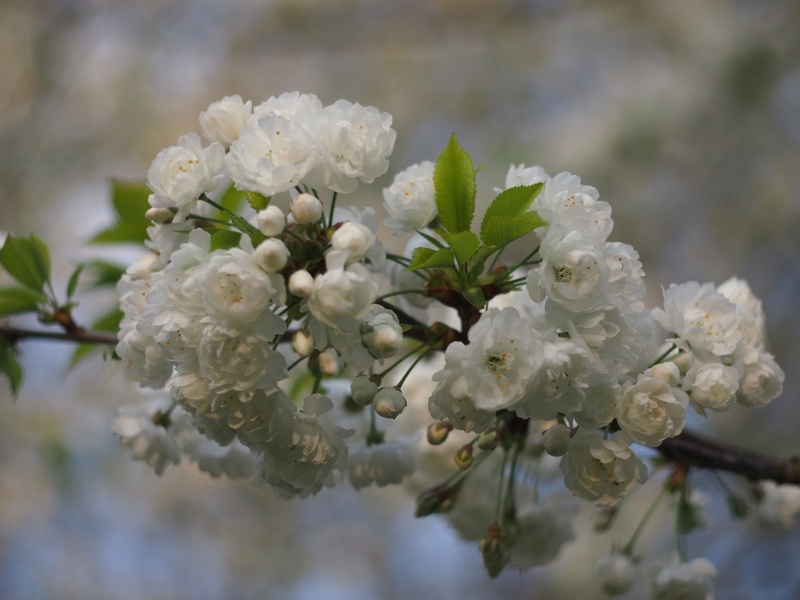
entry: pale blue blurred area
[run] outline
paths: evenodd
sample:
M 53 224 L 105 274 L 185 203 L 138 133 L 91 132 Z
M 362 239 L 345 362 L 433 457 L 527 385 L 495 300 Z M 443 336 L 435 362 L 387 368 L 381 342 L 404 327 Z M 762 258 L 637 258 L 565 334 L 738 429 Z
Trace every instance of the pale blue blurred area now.
M 612 204 L 616 224 L 612 239 L 631 243 L 643 257 L 651 306 L 660 300 L 660 286 L 694 279 L 719 283 L 733 275 L 744 276 L 764 303 L 772 349 L 788 374 L 784 396 L 765 411 L 736 410 L 696 424 L 731 442 L 783 456 L 800 454 L 797 407 L 800 283 L 800 5 L 790 0 L 767 2 L 620 1 L 360 0 L 211 1 L 3 0 L 0 8 L 0 230 L 37 234 L 51 243 L 62 290 L 72 264 L 91 254 L 83 242 L 111 220 L 107 199 L 109 177 L 143 179 L 155 153 L 197 127 L 197 115 L 214 100 L 236 93 L 256 103 L 287 90 L 315 92 L 328 104 L 342 97 L 392 113 L 398 139 L 389 173 L 372 186 L 363 186 L 355 201 L 374 204 L 393 173 L 417 161 L 434 159 L 453 131 L 480 166 L 479 183 L 484 204 L 512 162 L 575 172 Z M 622 533 L 601 535 L 599 544 L 573 545 L 553 569 L 486 578 L 474 543 L 463 543 L 442 520 L 414 520 L 412 498 L 403 492 L 326 491 L 313 500 L 285 503 L 244 483 L 212 482 L 189 465 L 168 469 L 163 478 L 128 460 L 109 431 L 115 407 L 134 397 L 115 368 L 96 357 L 66 377 L 68 349 L 31 341 L 22 347 L 28 379 L 16 404 L 2 387 L 0 393 L 0 599 L 319 598 L 600 598 L 592 586 L 594 563 Z M 696 484 L 709 493 L 711 527 L 689 537 L 689 553 L 712 559 L 720 573 L 715 583 L 718 599 L 800 597 L 800 573 L 792 562 L 800 551 L 800 531 L 765 535 L 751 524 L 733 523 L 711 478 L 698 473 Z M 90 295 L 77 310 L 86 322 L 113 299 Z M 663 537 L 646 535 L 648 559 L 673 546 L 665 524 Z M 134 249 L 94 251 L 129 261 Z

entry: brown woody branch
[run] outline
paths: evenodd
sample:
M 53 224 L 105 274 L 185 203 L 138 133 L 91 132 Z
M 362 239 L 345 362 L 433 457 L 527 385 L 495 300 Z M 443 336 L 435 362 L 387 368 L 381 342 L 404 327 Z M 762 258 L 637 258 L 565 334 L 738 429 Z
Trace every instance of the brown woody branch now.
M 19 328 L 0 323 L 0 337 L 4 338 L 7 343 L 13 344 L 20 340 L 27 339 L 38 339 L 63 341 L 79 343 L 87 343 L 114 346 L 118 343 L 117 334 L 92 331 L 81 327 L 77 327 L 70 331 L 65 332 L 61 332 L 42 330 L 32 330 Z

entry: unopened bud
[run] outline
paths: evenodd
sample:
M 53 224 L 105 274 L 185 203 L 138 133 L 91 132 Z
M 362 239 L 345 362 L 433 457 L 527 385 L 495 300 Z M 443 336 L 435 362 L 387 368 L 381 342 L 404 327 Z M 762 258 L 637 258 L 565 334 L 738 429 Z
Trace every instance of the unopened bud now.
M 259 211 L 256 216 L 256 224 L 261 233 L 269 237 L 278 236 L 283 232 L 286 224 L 286 216 L 280 208 L 271 204 L 263 210 Z
M 432 445 L 439 445 L 444 443 L 453 427 L 449 421 L 440 421 L 430 425 L 427 429 L 427 440 Z
M 303 193 L 297 196 L 293 202 L 290 209 L 292 215 L 297 222 L 301 224 L 307 224 L 316 223 L 322 216 L 323 210 L 323 206 L 320 200 L 311 194 Z
M 464 470 L 468 469 L 472 465 L 473 459 L 473 448 L 472 444 L 466 444 L 457 451 L 454 458 L 455 462 L 459 469 Z
M 336 351 L 329 348 L 319 354 L 318 361 L 319 359 L 319 366 L 321 373 L 327 376 L 334 376 L 339 374 L 343 365 L 341 359 Z
M 407 404 L 406 400 L 400 390 L 395 387 L 384 387 L 379 390 L 373 400 L 373 405 L 377 414 L 385 418 L 394 419 L 402 413 Z
M 417 499 L 415 514 L 416 517 L 422 517 L 437 513 L 443 513 L 449 511 L 453 506 L 459 486 L 452 486 L 445 483 L 437 485 L 422 492 Z
M 391 357 L 399 350 L 403 342 L 403 332 L 398 319 L 393 312 L 387 311 L 380 313 L 362 326 L 360 331 L 363 344 L 372 356 L 379 359 Z
M 599 584 L 603 591 L 610 595 L 618 595 L 626 593 L 632 586 L 635 578 L 635 568 L 633 562 L 630 557 L 625 554 L 615 552 L 601 558 L 597 563 L 596 574 Z
M 288 261 L 290 253 L 284 242 L 276 238 L 268 238 L 260 244 L 255 251 L 255 258 L 257 263 L 262 269 L 268 273 L 277 273 L 283 269 Z
M 295 352 L 300 356 L 305 357 L 311 354 L 314 348 L 314 341 L 309 329 L 303 328 L 295 332 L 292 338 L 292 346 Z
M 166 224 L 171 223 L 177 211 L 167 208 L 151 208 L 144 213 L 146 218 L 156 224 Z
M 378 390 L 377 384 L 365 375 L 358 375 L 351 384 L 351 394 L 354 402 L 361 406 L 369 406 L 373 401 Z
M 314 284 L 314 278 L 307 270 L 298 270 L 291 274 L 288 281 L 288 288 L 290 293 L 301 298 L 306 298 L 310 296 L 313 290 Z
M 373 245 L 375 241 L 375 235 L 367 227 L 362 224 L 348 221 L 342 224 L 333 234 L 331 240 L 331 244 L 334 250 L 340 251 L 347 255 L 349 261 L 358 261 L 362 260 Z
M 488 430 L 481 433 L 477 441 L 477 445 L 480 449 L 489 451 L 494 449 L 498 444 L 498 434 L 497 429 L 493 428 Z
M 510 559 L 510 549 L 506 537 L 503 533 L 501 526 L 497 523 L 493 523 L 489 528 L 487 535 L 480 542 L 479 547 L 484 565 L 489 575 L 493 578 L 499 575 Z
M 568 427 L 560 423 L 556 423 L 549 428 L 543 435 L 542 441 L 545 452 L 551 456 L 558 457 L 564 456 L 567 452 L 571 435 Z

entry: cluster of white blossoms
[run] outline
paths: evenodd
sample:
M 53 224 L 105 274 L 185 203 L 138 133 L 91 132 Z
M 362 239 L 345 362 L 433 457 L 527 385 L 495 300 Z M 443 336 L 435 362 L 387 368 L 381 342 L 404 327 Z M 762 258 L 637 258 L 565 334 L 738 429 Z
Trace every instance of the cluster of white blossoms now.
M 528 566 L 551 560 L 572 534 L 564 519 L 555 519 L 554 496 L 523 503 L 513 485 L 522 455 L 549 462 L 549 478 L 557 474 L 573 496 L 609 507 L 647 478 L 646 464 L 635 452 L 634 443 L 653 448 L 682 432 L 690 405 L 699 413 L 764 405 L 781 393 L 783 373 L 766 349 L 763 309 L 745 282 L 734 278 L 720 285 L 689 283 L 665 289 L 663 307 L 645 309 L 643 268 L 632 246 L 609 240 L 613 225 L 610 206 L 572 173 L 549 176 L 541 167 L 512 166 L 477 235 L 469 231 L 474 206 L 464 209 L 441 188 L 472 168 L 448 171 L 447 161 L 464 160 L 452 144 L 446 160 L 419 163 L 400 172 L 383 192 L 386 227 L 410 238 L 403 255 L 387 253 L 377 236 L 378 220 L 374 208 L 342 210 L 335 199 L 386 173 L 395 138 L 389 114 L 343 100 L 326 107 L 312 94 L 290 93 L 254 106 L 235 95 L 216 102 L 200 115 L 202 138 L 192 132 L 158 154 L 149 170 L 148 253 L 130 266 L 118 285 L 123 318 L 116 352 L 141 386 L 167 391 L 169 397 L 122 410 L 114 429 L 123 443 L 160 473 L 184 454 L 214 475 L 245 476 L 285 497 L 304 497 L 347 478 L 355 488 L 398 483 L 415 472 L 416 435 L 406 435 L 427 426 L 418 409 L 420 399 L 434 421 L 426 436 L 432 444 L 443 444 L 453 429 L 474 436 L 455 451 L 462 474 L 422 494 L 420 514 L 450 510 L 492 520 L 460 498 L 467 477 L 495 450 L 505 458 L 492 471 L 505 507 L 480 545 L 491 573 L 508 563 Z M 664 570 L 654 581 L 654 597 L 672 597 L 672 588 L 706 586 L 713 570 L 698 562 Z M 445 351 L 425 398 L 407 397 L 402 388 L 414 368 L 437 351 Z M 527 233 L 539 238 L 526 258 L 511 266 L 497 265 L 501 247 Z M 627 554 L 609 556 L 600 578 L 617 594 L 630 573 Z M 452 325 L 431 322 L 430 307 L 449 307 Z M 541 552 L 540 535 L 548 522 L 556 540 Z M 776 501 L 764 519 L 789 521 Z M 404 413 L 411 425 L 396 428 Z M 407 369 L 398 382 L 392 370 Z M 238 194 L 240 205 L 225 203 Z M 490 499 L 485 512 L 500 504 Z

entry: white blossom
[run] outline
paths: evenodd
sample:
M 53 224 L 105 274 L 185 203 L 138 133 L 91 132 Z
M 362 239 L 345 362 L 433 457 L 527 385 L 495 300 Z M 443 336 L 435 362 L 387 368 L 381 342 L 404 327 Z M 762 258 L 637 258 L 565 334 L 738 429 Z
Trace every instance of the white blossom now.
M 378 293 L 378 284 L 366 267 L 359 263 L 354 263 L 346 266 L 346 255 L 330 251 L 326 256 L 327 271 L 315 278 L 313 290 L 308 300 L 309 309 L 316 318 L 328 325 L 344 331 L 351 331 L 357 328 L 361 319 L 371 307 Z
M 346 254 L 349 262 L 357 262 L 363 260 L 376 241 L 376 237 L 366 226 L 353 222 L 345 222 L 335 230 L 331 238 L 331 245 L 334 250 Z
M 173 223 L 181 223 L 194 208 L 198 199 L 203 193 L 215 190 L 221 179 L 225 152 L 223 146 L 215 142 L 206 148 L 202 147 L 199 136 L 193 132 L 180 138 L 177 145 L 162 150 L 153 161 L 148 171 L 148 185 L 153 193 L 149 198 L 150 205 L 155 208 L 175 209 L 176 213 L 173 219 Z
M 736 305 L 714 289 L 713 285 L 709 283 L 702 285 L 696 282 L 689 282 L 681 285 L 671 285 L 664 293 L 664 309 L 653 309 L 653 319 L 657 322 L 670 334 L 674 334 L 673 341 L 684 350 L 705 351 L 719 357 L 733 353 L 742 336 L 739 330 L 739 319 Z
M 357 445 L 350 448 L 348 462 L 348 477 L 354 488 L 359 489 L 373 484 L 382 487 L 392 484 L 398 484 L 406 477 L 412 474 L 414 469 L 414 458 L 411 444 L 407 440 L 393 439 L 378 444 L 368 445 Z
M 772 481 L 763 481 L 758 484 L 759 497 L 755 505 L 756 514 L 762 524 L 771 528 L 777 528 L 788 529 L 796 522 L 797 516 L 800 511 L 800 486 L 788 484 L 778 484 Z
M 523 163 L 517 166 L 513 165 L 510 166 L 506 176 L 504 189 L 508 189 L 513 187 L 526 186 L 546 182 L 549 178 L 545 170 L 539 166 L 526 167 Z
M 434 163 L 427 161 L 413 165 L 396 174 L 391 185 L 383 190 L 383 204 L 390 217 L 384 223 L 389 227 L 395 229 L 397 233 L 412 233 L 416 230 L 426 228 L 438 214 L 433 185 Z
M 266 116 L 278 116 L 303 127 L 311 133 L 313 128 L 313 123 L 322 111 L 323 107 L 321 102 L 315 94 L 295 92 L 284 93 L 276 97 L 272 97 L 255 107 L 251 119 L 251 123 L 256 122 Z
M 395 419 L 403 412 L 407 405 L 407 401 L 401 391 L 395 387 L 383 387 L 378 390 L 373 400 L 373 406 L 376 413 L 383 418 Z
M 683 383 L 683 388 L 690 396 L 693 405 L 703 414 L 703 408 L 717 411 L 723 411 L 732 407 L 736 399 L 736 393 L 739 387 L 740 371 L 734 367 L 715 362 L 705 362 L 696 360 L 685 376 Z
M 264 116 L 254 123 L 243 128 L 238 139 L 231 145 L 229 153 L 225 157 L 225 164 L 237 189 L 255 192 L 268 196 L 287 191 L 298 185 L 316 166 L 319 159 L 313 137 L 304 127 L 278 116 Z
M 651 593 L 652 600 L 672 600 L 679 598 L 686 600 L 713 600 L 713 591 L 710 579 L 716 575 L 716 570 L 708 560 L 701 558 L 683 563 L 675 560 L 663 567 L 657 574 L 652 582 Z
M 774 359 L 773 355 L 764 351 L 753 350 L 743 360 L 742 375 L 737 393 L 737 401 L 741 404 L 748 407 L 765 406 L 782 393 L 785 375 L 783 371 Z
M 373 304 L 373 313 L 377 313 L 361 325 L 360 330 L 362 342 L 370 354 L 377 359 L 382 359 L 394 356 L 403 344 L 403 331 L 395 312 Z
M 622 432 L 617 432 L 605 440 L 600 432 L 581 429 L 571 438 L 568 453 L 561 458 L 560 467 L 563 474 L 565 486 L 576 496 L 599 505 L 614 504 L 623 496 L 631 492 L 637 484 L 642 483 L 646 480 L 647 472 L 645 465 L 629 447 L 629 437 Z
M 200 114 L 199 120 L 201 129 L 205 137 L 212 142 L 218 142 L 225 148 L 229 148 L 233 142 L 237 140 L 240 132 L 249 119 L 252 113 L 252 105 L 250 101 L 244 102 L 239 95 L 225 97 L 211 104 L 208 109 Z
M 391 127 L 392 119 L 388 113 L 382 113 L 374 107 L 366 107 L 344 100 L 340 100 L 325 108 L 314 123 L 314 130 L 320 156 L 324 166 L 324 185 L 335 192 L 348 193 L 355 191 L 359 180 L 365 183 L 370 183 L 377 177 L 385 173 L 389 163 L 388 159 L 393 149 L 396 133 Z
M 683 430 L 688 399 L 685 393 L 661 380 L 642 374 L 636 381 L 625 386 L 617 402 L 616 410 L 617 420 L 623 431 L 636 441 L 651 447 L 657 446 L 665 439 L 677 435 Z

